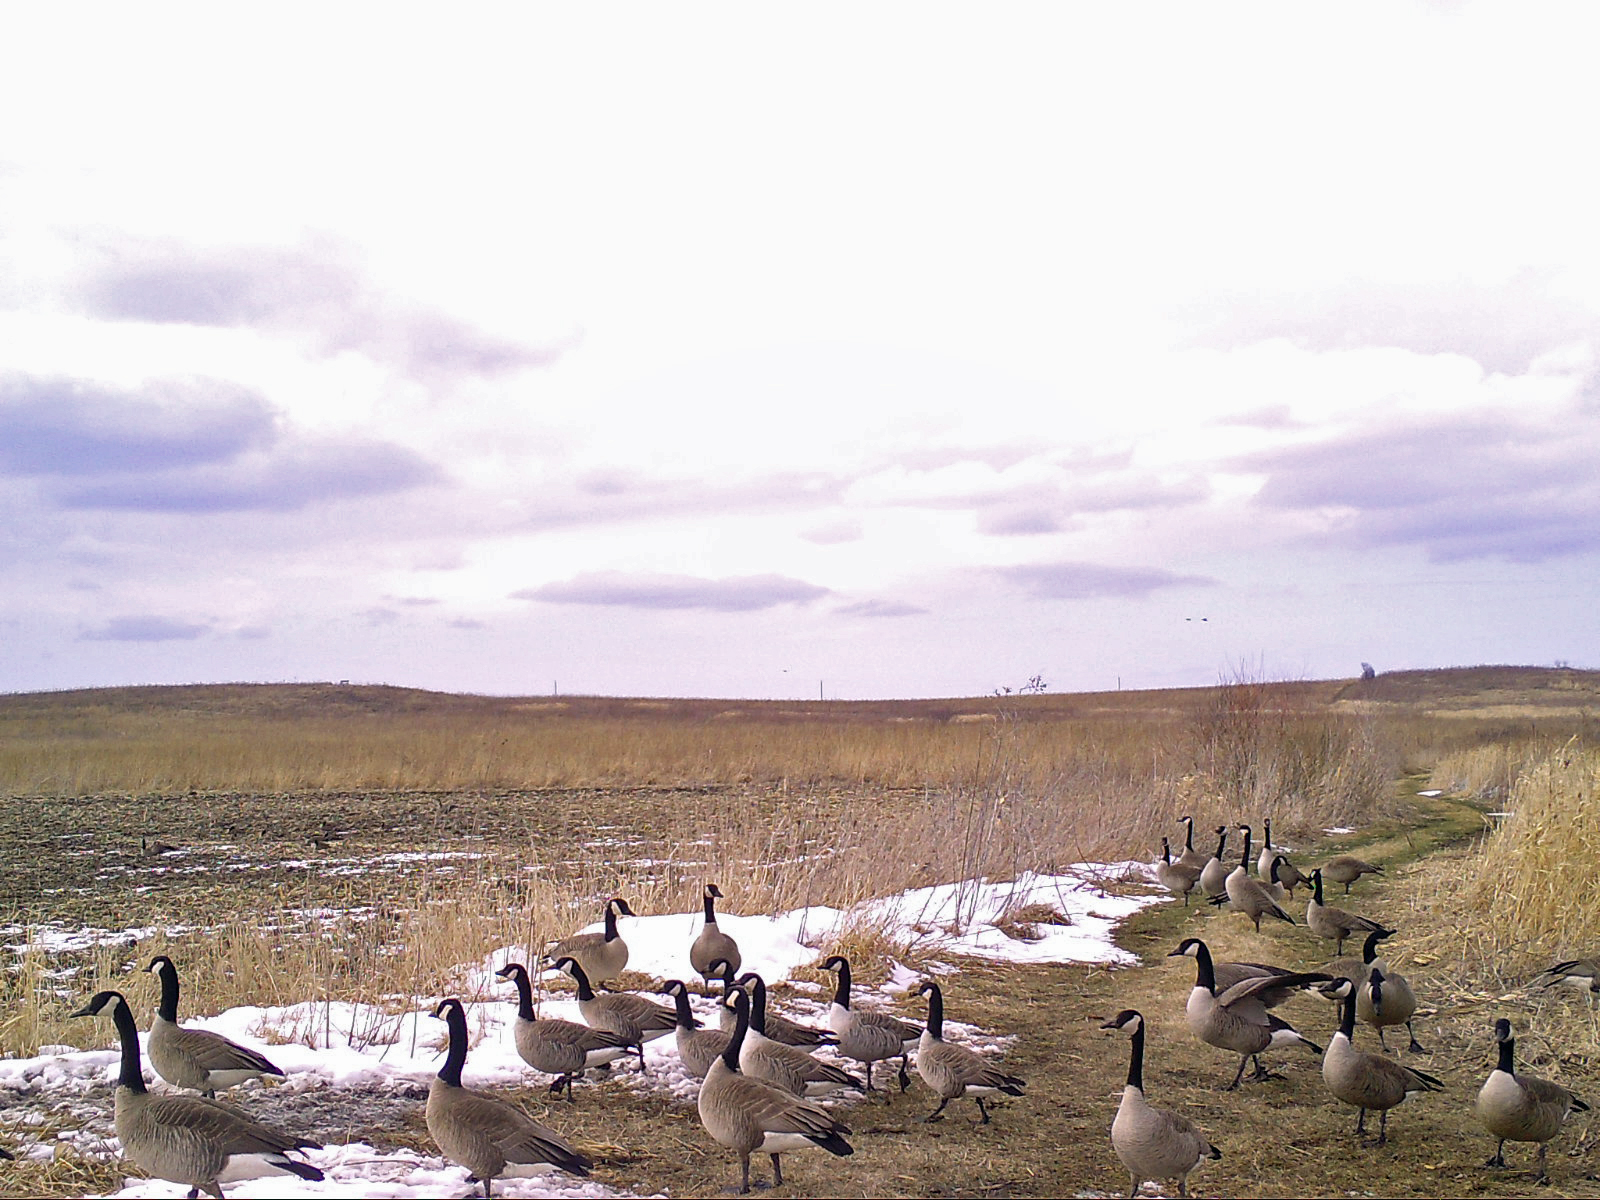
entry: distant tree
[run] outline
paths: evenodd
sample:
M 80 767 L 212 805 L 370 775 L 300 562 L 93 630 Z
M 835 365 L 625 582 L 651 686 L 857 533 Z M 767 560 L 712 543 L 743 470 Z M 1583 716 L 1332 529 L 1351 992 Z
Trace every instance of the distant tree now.
M 1362 662 L 1361 679 L 1366 680 L 1370 680 L 1376 678 L 1376 671 L 1370 663 Z

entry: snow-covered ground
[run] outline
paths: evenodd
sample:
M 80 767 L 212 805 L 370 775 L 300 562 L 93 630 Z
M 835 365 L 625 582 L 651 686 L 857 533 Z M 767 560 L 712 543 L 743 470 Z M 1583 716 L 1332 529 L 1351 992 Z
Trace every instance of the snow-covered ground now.
M 739 942 L 744 967 L 773 982 L 787 979 L 796 968 L 817 962 L 839 930 L 867 924 L 884 927 L 942 972 L 955 972 L 960 955 L 1026 962 L 1131 962 L 1110 940 L 1117 923 L 1159 895 L 1110 896 L 1094 880 L 1144 875 L 1141 864 L 1110 864 L 1002 883 L 979 881 L 917 890 L 845 910 L 817 907 L 764 918 L 719 911 L 719 925 Z M 430 1017 L 436 996 L 384 1009 L 358 1004 L 310 1002 L 282 1008 L 243 1007 L 186 1022 L 258 1048 L 286 1072 L 286 1079 L 268 1086 L 274 1094 L 324 1089 L 364 1089 L 366 1093 L 402 1097 L 409 1103 L 441 1065 L 445 1027 Z M 0 1124 L 14 1131 L 10 1147 L 20 1156 L 49 1157 L 66 1143 L 80 1153 L 116 1157 L 108 1104 L 118 1065 L 108 1022 L 84 1023 L 98 1049 L 55 1047 L 35 1058 L 0 1060 Z M 465 1170 L 439 1158 L 344 1143 L 304 1154 L 328 1176 L 316 1184 L 278 1172 L 228 1183 L 232 1197 L 418 1197 L 468 1194 Z M 492 973 L 518 954 L 508 949 L 463 968 L 461 990 L 473 1041 L 462 1080 L 470 1088 L 532 1082 L 536 1077 L 517 1055 L 512 1040 L 515 988 Z M 695 979 L 686 953 L 703 920 L 699 912 L 623 918 L 620 928 L 630 948 L 629 969 L 660 978 Z M 608 1085 L 659 1091 L 691 1104 L 699 1085 L 681 1069 L 671 1037 L 648 1043 L 644 1073 L 625 1065 L 611 1072 Z M 621 1194 L 597 1182 L 549 1172 L 534 1178 L 497 1180 L 497 1196 L 603 1197 Z M 820 1023 L 829 997 L 814 985 L 800 984 L 782 996 L 782 1007 L 799 1019 Z M 25 1130 L 43 1125 L 43 1101 L 83 1119 L 83 1126 L 51 1141 L 27 1140 Z M 899 967 L 882 990 L 856 987 L 856 1002 L 874 1007 L 915 986 L 918 975 Z M 565 978 L 550 974 L 557 988 L 540 997 L 540 1015 L 581 1020 Z M 182 1196 L 187 1188 L 157 1180 L 130 1179 L 116 1197 Z M 1004 1041 L 949 1021 L 946 1035 L 984 1049 L 999 1049 Z M 1053 921 L 1018 929 L 1007 915 L 1037 904 L 1059 914 Z M 248 1108 L 264 1095 L 254 1083 L 235 1090 L 233 1097 Z M 694 996 L 697 1014 L 715 1022 L 714 1002 Z M 129 994 L 141 1017 L 150 1000 Z

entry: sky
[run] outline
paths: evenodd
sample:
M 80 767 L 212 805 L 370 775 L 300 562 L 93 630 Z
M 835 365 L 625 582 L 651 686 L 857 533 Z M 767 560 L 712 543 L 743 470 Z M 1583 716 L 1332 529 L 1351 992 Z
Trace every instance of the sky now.
M 1589 4 L 1367 4 L 653 5 L 9 6 L 0 21 L 0 691 L 182 682 L 351 680 L 467 692 L 857 699 L 985 694 L 1038 677 L 1057 693 L 1486 663 L 1600 665 L 1600 175 L 1592 167 L 1600 10 Z

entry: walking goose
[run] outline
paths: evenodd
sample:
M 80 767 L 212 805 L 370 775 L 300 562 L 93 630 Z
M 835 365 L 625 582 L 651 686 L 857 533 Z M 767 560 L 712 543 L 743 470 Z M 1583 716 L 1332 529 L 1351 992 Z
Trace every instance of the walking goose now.
M 704 925 L 691 945 L 689 955 L 691 966 L 708 984 L 714 973 L 712 966 L 718 961 L 726 961 L 735 972 L 743 960 L 735 939 L 718 927 L 714 902 L 723 896 L 715 882 L 705 885 L 703 896 Z
M 770 1010 L 770 1005 L 765 1015 L 765 1034 L 769 1039 L 805 1049 L 837 1044 L 838 1039 L 832 1032 L 803 1025 Z M 735 986 L 734 968 L 726 959 L 711 963 L 711 977 L 722 980 L 723 992 L 719 1006 L 719 1024 L 722 1031 L 731 1033 L 735 1022 L 734 1012 L 728 1002 L 730 990 Z
M 699 1092 L 698 1108 L 703 1126 L 716 1141 L 734 1150 L 740 1157 L 742 1176 L 739 1195 L 750 1191 L 750 1154 L 762 1152 L 771 1156 L 775 1186 L 783 1184 L 780 1155 L 785 1152 L 816 1147 L 840 1157 L 852 1154 L 854 1149 L 844 1136 L 851 1131 L 822 1106 L 789 1094 L 741 1072 L 739 1060 L 749 1025 L 750 1000 L 743 990 L 735 986 L 729 995 L 736 1014 L 735 1028 L 722 1054 L 712 1063 Z
M 842 1088 L 862 1089 L 861 1083 L 843 1069 L 821 1061 L 800 1048 L 776 1041 L 766 1035 L 766 987 L 760 975 L 747 972 L 737 983 L 746 992 L 750 1002 L 747 1034 L 740 1054 L 740 1068 L 748 1076 L 759 1079 L 797 1096 L 820 1096 Z
M 1356 996 L 1356 1013 L 1361 1021 L 1377 1030 L 1382 1048 L 1387 1051 L 1384 1031 L 1386 1027 L 1405 1025 L 1409 1038 L 1408 1051 L 1414 1054 L 1429 1053 L 1416 1039 L 1412 1023 L 1417 1007 L 1416 997 L 1408 981 L 1401 974 L 1390 972 L 1381 958 L 1375 960 L 1369 969 L 1367 981 L 1358 988 Z
M 1374 920 L 1334 907 L 1325 905 L 1324 900 L 1322 867 L 1312 871 L 1313 894 L 1307 906 L 1307 926 L 1318 936 L 1336 941 L 1335 955 L 1341 954 L 1344 941 L 1358 933 L 1378 932 L 1387 935 L 1394 933 Z
M 618 915 L 636 916 L 628 901 L 620 897 L 613 897 L 606 902 L 603 914 L 604 930 L 576 934 L 551 944 L 546 950 L 545 959 L 553 964 L 564 957 L 576 960 L 593 983 L 603 983 L 617 979 L 625 968 L 629 958 L 629 948 L 618 932 Z
M 1216 852 L 1207 861 L 1201 872 L 1200 885 L 1210 898 L 1225 894 L 1225 883 L 1229 869 L 1223 858 L 1228 830 L 1226 826 L 1218 826 L 1215 830 L 1218 836 L 1218 844 Z
M 425 1113 L 427 1128 L 445 1157 L 469 1170 L 469 1182 L 482 1181 L 485 1200 L 490 1197 L 493 1180 L 500 1175 L 522 1176 L 540 1173 L 549 1166 L 584 1177 L 593 1163 L 553 1131 L 526 1115 L 520 1108 L 496 1096 L 461 1086 L 461 1076 L 468 1050 L 468 1033 L 464 1009 L 457 998 L 441 1000 L 432 1015 L 447 1022 L 449 1044 L 445 1063 L 430 1084 Z
M 1543 988 L 1564 987 L 1592 994 L 1600 988 L 1600 957 L 1590 957 L 1559 962 L 1541 972 L 1530 981 L 1531 985 Z
M 1187 867 L 1203 868 L 1208 860 L 1206 855 L 1196 850 L 1193 845 L 1194 817 L 1186 815 L 1178 819 L 1187 825 L 1186 834 L 1185 848 L 1177 861 Z
M 1343 884 L 1345 894 L 1349 894 L 1351 884 L 1367 873 L 1383 873 L 1383 868 L 1349 855 L 1340 855 L 1323 864 L 1321 869 L 1326 879 Z
M 1368 1110 L 1380 1112 L 1380 1134 L 1372 1145 L 1386 1145 L 1387 1112 L 1401 1103 L 1410 1095 L 1421 1092 L 1442 1090 L 1444 1085 L 1440 1080 L 1416 1069 L 1404 1066 L 1384 1055 L 1358 1050 L 1353 1046 L 1356 1000 L 1354 985 L 1347 979 L 1338 981 L 1327 992 L 1341 1004 L 1340 1024 L 1323 1056 L 1322 1071 L 1325 1084 L 1335 1097 L 1360 1109 L 1355 1135 L 1359 1138 L 1365 1133 L 1365 1117 Z M 1381 981 L 1382 972 L 1373 972 Z
M 1202 868 L 1186 866 L 1180 862 L 1174 862 L 1171 857 L 1169 839 L 1162 837 L 1162 862 L 1155 866 L 1156 880 L 1175 896 L 1182 896 L 1186 908 L 1189 904 L 1189 894 L 1198 883 Z
M 1251 919 L 1258 933 L 1262 916 L 1270 916 L 1295 925 L 1294 920 L 1271 895 L 1263 884 L 1249 876 L 1251 837 L 1249 825 L 1239 825 L 1244 832 L 1244 845 L 1240 863 L 1226 876 L 1224 895 L 1212 898 L 1211 903 L 1218 905 L 1227 903 L 1236 911 L 1241 912 Z
M 823 969 L 838 974 L 836 992 L 829 1011 L 829 1024 L 837 1037 L 839 1053 L 866 1064 L 866 1092 L 872 1092 L 872 1069 L 876 1061 L 900 1057 L 898 1077 L 902 1093 L 909 1087 L 908 1055 L 922 1033 L 922 1027 L 884 1013 L 864 1012 L 851 1008 L 851 967 L 846 957 L 835 955 L 825 961 Z
M 1570 1114 L 1575 1111 L 1588 1111 L 1589 1106 L 1566 1088 L 1546 1079 L 1515 1072 L 1513 1063 L 1515 1041 L 1509 1021 L 1502 1018 L 1495 1022 L 1495 1038 L 1498 1045 L 1498 1062 L 1477 1094 L 1476 1115 L 1488 1131 L 1499 1139 L 1495 1155 L 1484 1164 L 1489 1167 L 1505 1168 L 1503 1149 L 1507 1141 L 1537 1142 L 1537 1183 L 1549 1183 L 1546 1167 L 1547 1143 L 1554 1138 Z
M 556 1018 L 537 1018 L 533 1008 L 531 983 L 525 964 L 511 963 L 495 973 L 516 985 L 518 1012 L 513 1029 L 515 1046 L 521 1059 L 537 1072 L 558 1076 L 548 1091 L 557 1096 L 565 1089 L 569 1103 L 573 1102 L 573 1083 L 575 1076 L 592 1067 L 602 1067 L 631 1051 L 630 1044 L 619 1034 Z
M 152 959 L 145 971 L 157 973 L 161 988 L 161 999 L 148 1037 L 148 1052 L 153 1067 L 164 1080 L 173 1086 L 200 1091 L 206 1098 L 214 1098 L 216 1090 L 230 1088 L 248 1079 L 266 1075 L 281 1076 L 285 1073 L 257 1051 L 241 1046 L 220 1034 L 208 1030 L 183 1028 L 177 1024 L 179 981 L 175 966 L 167 955 L 158 955 Z
M 590 1026 L 617 1034 L 639 1054 L 641 1071 L 644 1067 L 643 1043 L 673 1032 L 677 1024 L 677 1012 L 645 997 L 625 992 L 614 992 L 596 995 L 581 965 L 573 958 L 565 956 L 553 963 L 556 969 L 569 971 L 576 983 L 580 1015 Z
M 207 1098 L 179 1094 L 159 1095 L 148 1092 L 143 1078 L 137 1028 L 131 1011 L 121 992 L 101 991 L 71 1017 L 94 1017 L 109 1009 L 120 1041 L 121 1064 L 114 1104 L 114 1126 L 124 1154 L 151 1176 L 189 1186 L 188 1200 L 194 1200 L 203 1192 L 219 1200 L 225 1197 L 218 1178 L 232 1157 L 257 1156 L 271 1166 L 312 1182 L 325 1178 L 320 1169 L 286 1156 L 288 1151 L 321 1147 L 318 1143 L 260 1124 L 238 1109 Z
M 1321 968 L 1336 979 L 1347 978 L 1359 986 L 1369 979 L 1374 966 L 1388 974 L 1387 964 L 1377 953 L 1377 943 L 1393 935 L 1392 931 L 1379 930 L 1367 932 L 1360 957 L 1337 957 Z
M 680 1059 L 686 1071 L 696 1080 L 704 1080 L 711 1064 L 725 1049 L 730 1033 L 717 1029 L 697 1028 L 699 1022 L 693 1015 L 689 1000 L 688 987 L 680 980 L 668 980 L 660 992 L 674 998 L 676 1019 L 675 1038 Z
M 1296 990 L 1329 980 L 1327 974 L 1291 972 L 1244 979 L 1221 992 L 1217 990 L 1215 967 L 1208 947 L 1198 938 L 1185 939 L 1169 956 L 1188 956 L 1196 959 L 1197 977 L 1186 1006 L 1186 1018 L 1192 1032 L 1203 1042 L 1241 1055 L 1238 1071 L 1226 1090 L 1238 1088 L 1246 1066 L 1254 1058 L 1256 1080 L 1271 1078 L 1259 1060 L 1260 1053 L 1275 1045 L 1303 1044 L 1320 1055 L 1323 1049 L 1297 1032 L 1290 1024 L 1266 1011 Z
M 1118 1029 L 1130 1035 L 1131 1049 L 1127 1081 L 1110 1131 L 1114 1150 L 1130 1176 L 1129 1198 L 1135 1197 L 1146 1180 L 1158 1181 L 1175 1178 L 1179 1181 L 1178 1196 L 1187 1197 L 1186 1176 L 1209 1160 L 1218 1160 L 1223 1156 L 1188 1118 L 1149 1104 L 1145 1098 L 1142 1074 L 1145 1040 L 1144 1019 L 1138 1011 L 1129 1009 L 1101 1025 L 1102 1029 Z
M 984 1103 L 984 1096 L 999 1093 L 1022 1097 L 1025 1083 L 1022 1079 L 1005 1073 L 992 1063 L 966 1046 L 949 1043 L 943 1039 L 943 1003 L 942 990 L 937 982 L 928 979 L 919 986 L 917 993 L 928 997 L 928 1020 L 918 1042 L 916 1067 L 921 1079 L 941 1098 L 938 1107 L 924 1119 L 927 1123 L 939 1120 L 949 1101 L 966 1095 L 973 1098 L 981 1114 L 981 1123 L 989 1123 L 990 1115 Z

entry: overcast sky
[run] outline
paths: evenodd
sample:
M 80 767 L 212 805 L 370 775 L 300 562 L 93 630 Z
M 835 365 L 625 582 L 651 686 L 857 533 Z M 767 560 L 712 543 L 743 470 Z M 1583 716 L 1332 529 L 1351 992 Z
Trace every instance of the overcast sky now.
M 1600 664 L 1600 174 L 1594 163 L 1600 6 L 1385 3 L 1073 4 L 7 6 L 0 16 L 0 691 L 134 683 L 345 679 L 465 691 L 857 698 L 981 694 L 1041 675 L 1054 691 L 1207 684 L 1240 671 L 1283 679 L 1486 662 Z

